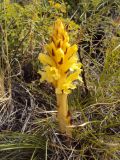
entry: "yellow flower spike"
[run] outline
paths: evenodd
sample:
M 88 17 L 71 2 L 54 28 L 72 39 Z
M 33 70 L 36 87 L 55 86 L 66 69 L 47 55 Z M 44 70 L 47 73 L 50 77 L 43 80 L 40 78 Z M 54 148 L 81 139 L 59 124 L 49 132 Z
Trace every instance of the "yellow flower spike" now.
M 78 49 L 77 45 L 75 44 L 71 46 L 69 42 L 69 38 L 68 34 L 64 28 L 64 26 L 61 20 L 59 18 L 55 23 L 53 30 L 52 38 L 52 42 L 47 45 L 46 48 L 48 55 L 46 54 L 41 53 L 38 58 L 39 60 L 43 65 L 43 71 L 41 71 L 37 72 L 41 75 L 41 81 L 45 81 L 45 80 L 52 84 L 55 88 L 56 95 L 57 99 L 57 109 L 58 113 L 57 114 L 57 118 L 59 123 L 60 131 L 71 137 L 72 136 L 72 132 L 71 127 L 69 127 L 71 124 L 71 117 L 68 110 L 68 99 L 67 101 L 68 94 L 70 94 L 72 90 L 76 88 L 76 84 L 75 81 L 78 80 L 82 82 L 82 78 L 80 76 L 82 69 L 81 70 L 82 65 L 79 61 L 77 53 L 76 53 Z

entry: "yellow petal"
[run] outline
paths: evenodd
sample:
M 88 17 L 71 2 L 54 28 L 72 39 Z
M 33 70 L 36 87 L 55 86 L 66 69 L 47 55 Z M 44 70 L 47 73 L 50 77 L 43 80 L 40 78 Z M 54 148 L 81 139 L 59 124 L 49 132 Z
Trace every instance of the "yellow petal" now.
M 56 48 L 61 48 L 63 44 L 62 38 L 57 37 L 53 36 L 52 35 L 52 39 L 54 44 Z
M 64 30 L 64 27 L 62 21 L 59 19 L 57 19 L 55 23 L 55 25 L 54 29 L 57 30 Z
M 78 49 L 77 45 L 74 45 L 70 47 L 67 49 L 67 52 L 65 56 L 65 59 L 68 59 L 76 53 Z
M 61 93 L 70 94 L 71 90 L 71 89 L 75 89 L 76 87 L 76 86 L 74 83 L 73 85 L 71 81 L 67 81 L 67 79 L 62 79 L 62 81 L 60 81 L 60 82 L 56 89 L 56 93 L 59 94 Z
M 67 53 L 67 49 L 71 46 L 70 45 L 69 43 L 64 41 L 63 44 L 62 48 L 64 52 L 65 55 Z
M 40 62 L 44 65 L 56 66 L 56 65 L 53 59 L 49 56 L 45 54 L 40 53 L 38 58 Z
M 64 93 L 65 93 L 69 94 L 71 91 L 71 89 L 75 89 L 77 87 L 75 85 L 70 82 L 67 82 L 67 83 L 63 85 L 63 87 Z
M 75 55 L 69 59 L 65 60 L 64 62 L 60 67 L 60 69 L 64 72 L 68 71 L 72 66 L 74 63 L 76 66 L 77 62 L 78 59 L 76 55 Z
M 46 49 L 48 53 L 51 57 L 52 58 L 54 58 L 55 54 L 55 52 L 56 48 L 54 43 L 52 41 L 50 44 L 46 45 Z
M 67 42 L 69 42 L 69 37 L 66 31 L 65 31 L 64 35 L 66 43 Z
M 64 53 L 62 49 L 60 48 L 58 49 L 57 49 L 55 53 L 56 57 L 56 61 L 59 65 L 63 64 L 64 58 Z
M 60 75 L 57 68 L 53 67 L 50 67 L 50 75 L 53 75 L 51 76 L 55 79 L 53 80 L 58 80 L 60 77 Z M 49 73 L 49 70 L 48 71 Z
M 62 49 L 60 48 L 56 49 L 56 48 L 53 42 L 51 43 L 50 44 L 46 46 L 46 48 L 48 51 L 51 57 L 55 62 L 59 64 L 59 63 L 63 63 L 64 57 L 64 53 Z
M 56 80 L 58 80 L 60 77 L 60 75 L 57 68 L 48 66 L 47 65 L 44 69 L 44 71 L 38 71 L 38 72 L 41 76 L 41 81 L 40 79 L 41 82 L 46 80 L 47 81 L 54 84 Z
M 81 71 L 79 70 L 76 71 L 68 76 L 67 79 L 67 81 L 73 82 L 74 81 L 78 79 L 79 79 L 79 75 Z
M 75 63 L 72 65 L 71 66 L 69 69 L 71 71 L 79 70 L 82 66 L 82 63 Z
M 40 82 L 42 82 L 48 79 L 47 78 L 46 72 L 38 70 L 40 71 L 37 72 L 41 75 Z M 49 80 L 51 81 L 50 78 Z

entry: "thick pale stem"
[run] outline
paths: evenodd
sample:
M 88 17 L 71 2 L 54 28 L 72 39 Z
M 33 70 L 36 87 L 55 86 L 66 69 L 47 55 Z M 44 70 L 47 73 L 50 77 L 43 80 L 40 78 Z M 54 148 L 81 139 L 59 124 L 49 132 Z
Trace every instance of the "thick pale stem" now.
M 60 130 L 62 133 L 66 133 L 67 135 L 71 137 L 72 135 L 72 131 L 70 127 L 69 126 L 71 125 L 70 120 L 71 119 L 68 109 L 68 105 L 67 94 L 63 94 L 65 93 L 61 94 L 57 94 L 57 108 L 58 114 L 57 112 L 57 117 L 59 124 Z

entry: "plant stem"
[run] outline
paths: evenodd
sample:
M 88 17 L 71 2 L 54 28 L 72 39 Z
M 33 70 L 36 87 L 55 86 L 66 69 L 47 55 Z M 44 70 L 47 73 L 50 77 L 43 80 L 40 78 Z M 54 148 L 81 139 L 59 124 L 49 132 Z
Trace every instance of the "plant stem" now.
M 72 132 L 71 128 L 67 127 L 71 125 L 70 121 L 71 119 L 70 114 L 68 110 L 68 105 L 67 94 L 63 94 L 65 93 L 61 94 L 57 94 L 57 109 L 58 113 L 57 116 L 59 124 L 60 130 L 62 133 L 66 133 L 66 135 L 69 135 L 67 136 L 72 137 Z
M 10 55 L 9 57 L 8 43 L 8 39 L 7 28 L 8 30 L 7 24 L 7 20 L 6 9 L 6 5 L 9 5 L 10 1 L 3 1 L 3 5 L 4 15 L 4 36 L 3 34 L 4 38 L 5 47 L 4 51 L 5 49 L 5 53 L 6 67 L 6 71 L 8 79 L 7 78 L 8 92 L 11 97 L 11 68 L 9 59 Z

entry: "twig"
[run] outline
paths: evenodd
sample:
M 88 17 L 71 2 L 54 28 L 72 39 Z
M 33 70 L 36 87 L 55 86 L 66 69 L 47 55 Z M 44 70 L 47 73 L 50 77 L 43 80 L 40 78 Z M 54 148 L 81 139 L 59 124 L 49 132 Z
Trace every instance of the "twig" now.
M 89 90 L 88 89 L 86 80 L 84 67 L 82 65 L 82 70 L 83 70 L 81 74 L 83 80 L 84 86 L 85 95 L 87 96 L 89 94 Z M 81 52 L 80 47 L 79 45 L 78 49 L 78 53 L 80 62 L 82 63 L 83 58 L 81 56 L 80 50 Z

